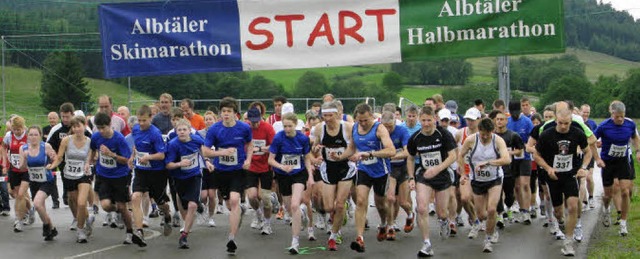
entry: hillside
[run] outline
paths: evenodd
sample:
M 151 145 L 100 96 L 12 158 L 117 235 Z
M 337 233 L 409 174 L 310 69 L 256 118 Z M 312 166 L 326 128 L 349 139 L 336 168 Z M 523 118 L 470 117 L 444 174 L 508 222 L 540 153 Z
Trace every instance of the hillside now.
M 7 117 L 11 114 L 19 114 L 26 117 L 27 124 L 46 124 L 46 117 L 47 111 L 39 105 L 40 101 L 39 93 L 41 77 L 41 72 L 38 70 L 17 68 L 13 67 L 5 67 L 6 89 L 6 101 Z M 127 104 L 128 94 L 127 88 L 107 81 L 87 78 L 88 86 L 94 99 L 101 95 L 106 94 L 112 97 L 115 107 Z M 157 99 L 157 97 L 153 98 L 134 91 L 132 91 L 132 101 L 140 101 Z M 135 106 L 141 104 L 141 103 L 133 105 Z M 82 107 L 75 107 L 78 109 Z

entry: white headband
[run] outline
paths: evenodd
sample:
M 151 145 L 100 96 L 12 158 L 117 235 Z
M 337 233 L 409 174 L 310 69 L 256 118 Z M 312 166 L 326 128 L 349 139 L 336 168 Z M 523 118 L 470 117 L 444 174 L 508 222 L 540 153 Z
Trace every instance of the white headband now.
M 335 108 L 330 108 L 328 109 L 324 109 L 323 108 L 322 113 L 329 113 L 333 112 L 337 113 L 339 111 Z

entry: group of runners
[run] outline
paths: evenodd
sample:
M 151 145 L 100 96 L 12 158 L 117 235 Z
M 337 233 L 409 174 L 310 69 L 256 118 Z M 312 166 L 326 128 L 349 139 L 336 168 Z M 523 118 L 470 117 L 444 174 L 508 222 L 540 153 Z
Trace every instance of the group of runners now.
M 16 115 L 9 119 L 1 151 L 3 171 L 8 177 L 15 215 L 14 232 L 23 232 L 23 224 L 33 224 L 37 213 L 43 223 L 44 240 L 52 240 L 59 232 L 46 212 L 45 201 L 52 194 L 57 202 L 56 172 L 62 176 L 64 202 L 70 207 L 78 243 L 87 243 L 100 207 L 107 213 L 104 224 L 126 230 L 124 243 L 146 247 L 144 228 L 149 227 L 149 217 L 162 216 L 163 235 L 170 236 L 174 227 L 181 227 L 178 242 L 179 248 L 189 248 L 188 237 L 198 214 L 205 218 L 207 226 L 216 227 L 214 216 L 225 205 L 230 220 L 226 251 L 234 254 L 238 248 L 235 239 L 247 208 L 255 212 L 250 226 L 264 235 L 272 235 L 272 215 L 291 223 L 290 254 L 299 254 L 301 231 L 311 240 L 316 240 L 315 229 L 327 229 L 327 249 L 334 252 L 343 241 L 342 229 L 350 216 L 355 218 L 355 236 L 349 247 L 360 253 L 365 252 L 364 232 L 369 226 L 367 211 L 372 204 L 379 214 L 376 240 L 395 240 L 397 231 L 411 232 L 417 222 L 423 237 L 418 257 L 434 256 L 429 231 L 430 215 L 435 215 L 440 237 L 456 236 L 464 225 L 469 227 L 467 238 L 474 239 L 484 230 L 482 251 L 490 254 L 506 221 L 530 225 L 533 217 L 546 216 L 545 225 L 558 240 L 563 240 L 562 253 L 567 256 L 575 256 L 574 241 L 582 241 L 581 211 L 594 207 L 592 174 L 594 164 L 601 167 L 604 190 L 602 223 L 607 227 L 612 224 L 610 206 L 612 200 L 618 214 L 619 233 L 625 237 L 634 172 L 631 148 L 640 149 L 640 142 L 634 121 L 625 117 L 625 104 L 614 100 L 608 108 L 612 116 L 598 125 L 588 119 L 589 105 L 574 109 L 572 102 L 559 102 L 546 106 L 542 114 L 535 113 L 527 98 L 507 104 L 497 99 L 488 115 L 481 99 L 461 116 L 454 101 L 443 102 L 441 95 L 427 98 L 423 107 L 411 106 L 403 110 L 393 104 L 385 104 L 379 113 L 366 103 L 357 105 L 352 115 L 346 114 L 340 101 L 328 94 L 306 112 L 304 121 L 300 120 L 284 96 L 273 98 L 274 113 L 267 118 L 265 103 L 253 101 L 243 115 L 236 100 L 228 97 L 202 116 L 194 112 L 194 101 L 183 99 L 179 108 L 172 108 L 173 97 L 165 92 L 154 105 L 138 107 L 133 117 L 125 107 L 113 113 L 111 98 L 105 95 L 98 99 L 99 112 L 88 119 L 70 103 L 61 104 L 59 112 L 60 121 L 44 134 L 39 126 L 27 127 L 23 117 Z M 401 209 L 405 213 L 404 224 L 397 224 Z M 415 190 L 415 204 L 410 195 Z M 368 201 L 372 190 L 373 204 Z

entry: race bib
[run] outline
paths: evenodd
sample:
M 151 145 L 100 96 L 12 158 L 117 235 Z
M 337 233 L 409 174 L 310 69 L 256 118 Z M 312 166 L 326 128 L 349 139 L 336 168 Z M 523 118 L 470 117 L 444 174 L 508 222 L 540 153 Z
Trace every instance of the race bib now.
M 377 163 L 378 161 L 377 157 L 372 156 L 370 157 L 362 158 L 361 163 L 364 165 L 371 165 Z
M 45 167 L 32 167 L 28 169 L 29 177 L 30 181 L 42 183 L 47 181 L 46 172 Z
M 624 157 L 628 148 L 627 145 L 623 146 L 619 146 L 614 144 L 612 144 L 609 150 L 608 155 L 608 156 L 617 158 Z
M 336 160 L 333 160 L 330 155 L 330 153 L 334 152 L 337 156 L 341 156 L 344 153 L 345 149 L 344 147 L 340 147 L 338 148 L 325 148 L 325 156 L 328 161 L 336 162 Z
M 220 156 L 219 159 L 219 163 L 223 165 L 232 166 L 234 166 L 238 164 L 238 160 L 237 149 L 236 149 L 233 154 L 229 155 Z
M 431 152 L 421 153 L 420 156 L 422 167 L 426 169 L 437 166 L 438 165 L 442 163 L 442 159 L 441 154 L 439 151 L 435 151 Z
M 395 159 L 390 161 L 392 162 L 390 163 L 402 163 L 406 160 L 404 159 Z M 399 148 L 397 149 L 396 150 L 396 154 L 398 154 L 402 152 L 403 152 L 403 148 Z
M 266 146 L 266 140 L 254 139 L 252 141 L 254 147 L 261 148 Z M 253 153 L 255 154 L 253 155 L 264 155 L 265 153 L 266 152 L 258 151 Z
M 291 155 L 283 154 L 281 160 L 281 164 L 286 165 L 292 166 L 293 170 L 302 168 L 301 167 L 301 156 L 299 155 Z
M 116 160 L 115 158 L 109 157 L 100 152 L 100 156 L 99 154 L 100 159 L 100 163 L 103 167 L 107 168 L 112 169 L 117 167 Z
M 485 182 L 490 181 L 496 179 L 497 175 L 496 176 L 497 171 L 495 167 L 493 166 L 486 166 L 475 172 L 475 179 L 476 181 Z
M 572 170 L 573 168 L 572 161 L 573 163 L 573 155 L 555 155 L 554 158 L 553 164 L 553 168 L 558 172 L 568 172 Z
M 193 153 L 193 154 L 182 156 L 181 155 L 181 160 L 185 160 L 185 159 L 190 161 L 190 165 L 181 167 L 182 170 L 185 171 L 192 169 L 198 166 L 198 153 Z
M 84 166 L 85 162 L 81 160 L 68 159 L 67 158 L 66 163 L 64 170 L 64 177 L 66 178 L 73 179 L 77 179 L 83 176 L 84 174 Z
M 10 162 L 13 167 L 18 168 L 19 164 L 20 156 L 19 154 L 10 154 Z
M 137 152 L 136 159 L 136 166 L 143 167 L 145 167 L 150 168 L 151 166 L 149 161 L 146 162 L 148 163 L 141 163 L 140 160 L 143 156 L 148 155 L 150 154 L 147 152 Z

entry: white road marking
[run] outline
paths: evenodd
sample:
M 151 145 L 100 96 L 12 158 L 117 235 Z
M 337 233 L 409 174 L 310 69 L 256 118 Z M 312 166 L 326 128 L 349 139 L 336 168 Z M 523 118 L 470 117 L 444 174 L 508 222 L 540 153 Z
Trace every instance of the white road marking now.
M 100 253 L 117 248 L 125 246 L 129 246 L 130 245 L 119 244 L 95 250 L 75 255 L 72 256 L 64 257 L 66 259 L 71 259 L 80 258 Z M 160 232 L 153 230 L 148 229 L 144 231 L 147 232 L 151 232 L 151 236 L 145 237 L 146 240 L 150 240 L 157 237 L 161 235 Z

